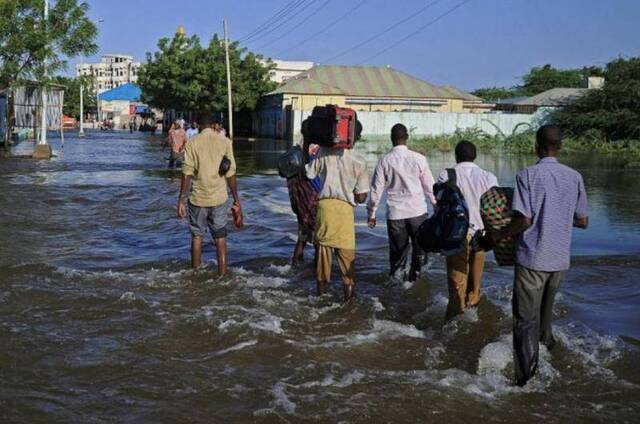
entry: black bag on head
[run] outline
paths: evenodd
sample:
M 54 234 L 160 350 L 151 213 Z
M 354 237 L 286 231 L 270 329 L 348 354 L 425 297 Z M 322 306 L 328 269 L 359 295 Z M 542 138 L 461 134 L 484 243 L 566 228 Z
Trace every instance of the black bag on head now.
M 448 179 L 445 183 L 435 183 L 434 188 L 434 194 L 436 198 L 437 204 L 435 213 L 420 226 L 417 236 L 417 241 L 421 248 L 427 252 L 439 252 L 446 256 L 458 254 L 464 247 L 469 227 L 469 214 L 466 202 L 462 193 L 456 184 L 456 174 L 455 169 L 447 169 Z
M 304 161 L 302 148 L 296 144 L 278 158 L 278 172 L 281 177 L 289 179 L 298 175 L 304 171 Z

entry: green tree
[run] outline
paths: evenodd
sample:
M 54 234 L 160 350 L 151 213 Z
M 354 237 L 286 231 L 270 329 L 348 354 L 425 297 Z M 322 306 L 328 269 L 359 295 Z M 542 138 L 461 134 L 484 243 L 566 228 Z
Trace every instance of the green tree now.
M 632 139 L 640 139 L 640 57 L 627 59 L 619 58 L 607 64 L 604 70 L 605 84 L 603 88 L 598 90 L 591 90 L 572 104 L 554 114 L 553 120 L 562 127 L 570 134 L 576 136 L 583 136 L 591 134 L 603 136 L 609 140 Z
M 472 94 L 481 98 L 488 101 L 494 101 L 516 97 L 522 96 L 523 94 L 522 90 L 517 87 L 506 88 L 502 87 L 492 87 L 490 88 L 481 88 L 476 90 L 472 92 Z
M 87 15 L 88 6 L 86 2 L 79 2 L 75 0 L 57 0 L 51 4 L 47 24 L 43 25 L 44 0 L 0 0 L 0 87 L 6 87 L 21 79 L 34 79 L 45 82 L 44 63 L 50 75 L 66 67 L 66 59 L 82 54 L 89 55 L 97 52 L 96 38 L 97 28 Z
M 91 76 L 84 76 L 72 78 L 60 76 L 56 76 L 51 80 L 55 83 L 65 86 L 63 113 L 66 115 L 79 119 L 80 115 L 80 90 L 81 80 L 84 85 L 83 105 L 85 113 L 89 110 L 96 108 L 96 94 L 94 90 L 93 77 Z
M 581 87 L 582 77 L 582 71 L 578 69 L 571 69 L 563 70 L 554 68 L 549 63 L 541 67 L 534 67 L 526 74 L 522 78 L 523 83 L 521 87 L 524 94 L 528 96 L 532 96 L 541 93 L 550 89 L 559 87 L 566 88 L 577 88 Z
M 227 106 L 227 93 L 224 46 L 221 39 L 215 34 L 206 48 L 202 46 L 197 36 L 187 37 L 177 33 L 172 39 L 163 38 L 158 41 L 158 50 L 152 54 L 147 52 L 147 60 L 140 70 L 138 82 L 143 92 L 143 101 L 155 107 L 166 109 L 201 111 L 225 111 Z M 233 85 L 232 98 L 235 111 L 254 109 L 258 100 L 263 94 L 274 89 L 276 85 L 269 80 L 269 73 L 272 67 L 270 62 L 263 64 L 262 57 L 249 52 L 234 41 L 229 47 L 230 65 Z
M 581 69 L 567 69 L 565 70 L 557 69 L 548 64 L 540 67 L 534 67 L 526 74 L 522 78 L 522 84 L 511 88 L 495 87 L 478 89 L 471 93 L 488 101 L 493 101 L 513 97 L 528 96 L 532 96 L 553 88 L 578 88 L 582 86 L 582 81 L 584 77 L 593 76 L 603 76 L 604 72 L 603 69 L 595 66 L 586 66 Z

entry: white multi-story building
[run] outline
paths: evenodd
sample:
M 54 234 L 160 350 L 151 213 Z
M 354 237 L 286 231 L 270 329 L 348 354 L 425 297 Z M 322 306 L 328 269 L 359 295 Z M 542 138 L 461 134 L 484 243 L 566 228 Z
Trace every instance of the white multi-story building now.
M 279 84 L 304 72 L 310 70 L 314 66 L 314 62 L 306 61 L 293 61 L 277 60 L 273 59 L 272 62 L 275 64 L 275 68 L 271 71 L 270 76 L 271 81 L 277 82 Z
M 95 82 L 95 91 L 99 93 L 115 88 L 126 83 L 133 83 L 137 82 L 139 69 L 141 65 L 139 62 L 135 62 L 132 56 L 115 54 L 104 55 L 99 63 L 87 63 L 76 65 L 76 76 L 87 75 L 93 75 Z

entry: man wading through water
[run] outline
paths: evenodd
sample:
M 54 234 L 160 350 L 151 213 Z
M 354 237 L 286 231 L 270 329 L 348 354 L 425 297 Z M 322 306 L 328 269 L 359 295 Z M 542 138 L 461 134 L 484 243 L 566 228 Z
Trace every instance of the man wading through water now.
M 304 144 L 303 151 L 305 157 L 307 178 L 312 180 L 319 176 L 321 184 L 318 196 L 316 226 L 317 262 L 317 295 L 324 294 L 331 276 L 332 256 L 335 251 L 342 276 L 344 287 L 344 301 L 348 301 L 353 297 L 355 281 L 355 234 L 354 209 L 358 203 L 365 203 L 369 187 L 369 179 L 364 158 L 349 149 L 339 149 L 321 146 L 316 159 L 309 164 L 308 145 Z
M 524 386 L 537 370 L 540 341 L 550 349 L 555 345 L 551 324 L 554 300 L 564 273 L 570 266 L 570 248 L 572 236 L 572 227 L 586 229 L 588 225 L 587 211 L 588 207 L 587 197 L 582 177 L 578 172 L 558 162 L 557 156 L 561 148 L 561 131 L 556 125 L 544 125 L 536 132 L 536 151 L 540 159 L 537 164 L 524 169 L 517 174 L 513 203 L 513 209 L 516 214 L 510 225 L 501 230 L 488 233 L 485 242 L 494 246 L 498 241 L 511 236 L 519 236 L 517 247 L 512 306 L 514 322 L 513 327 L 514 360 L 517 385 Z
M 219 274 L 224 275 L 227 271 L 227 245 L 226 241 L 228 213 L 227 200 L 228 202 L 227 184 L 231 192 L 234 201 L 233 206 L 241 217 L 240 199 L 238 193 L 236 175 L 236 165 L 233 153 L 232 141 L 213 130 L 214 120 L 212 116 L 205 114 L 198 120 L 202 131 L 188 143 L 185 152 L 185 158 L 182 168 L 182 179 L 177 208 L 178 217 L 182 219 L 187 216 L 187 206 L 185 202 L 185 195 L 191 186 L 188 204 L 189 227 L 192 236 L 191 249 L 192 268 L 199 268 L 201 261 L 202 240 L 208 228 L 213 238 L 216 248 Z M 230 167 L 223 176 L 219 174 L 221 162 L 225 156 L 230 160 Z
M 376 214 L 383 192 L 387 191 L 387 227 L 389 242 L 390 276 L 395 279 L 415 281 L 420 272 L 425 256 L 421 248 L 417 245 L 416 236 L 419 227 L 427 218 L 427 206 L 425 199 L 435 206 L 433 191 L 434 179 L 425 156 L 408 149 L 407 144 L 409 137 L 407 129 L 403 124 L 395 124 L 391 130 L 391 138 L 394 148 L 379 160 L 372 179 L 370 195 L 368 205 L 368 226 L 373 229 L 376 225 Z M 408 277 L 405 275 L 410 248 L 412 252 Z
M 469 216 L 469 227 L 467 239 L 464 243 L 463 249 L 460 253 L 446 257 L 447 274 L 449 297 L 445 319 L 449 320 L 468 309 L 478 305 L 481 298 L 481 282 L 484 268 L 485 251 L 473 251 L 471 241 L 475 232 L 484 230 L 484 228 L 480 213 L 480 198 L 487 190 L 499 184 L 495 175 L 482 169 L 474 163 L 477 155 L 476 146 L 467 140 L 461 140 L 455 147 L 456 166 L 454 167 L 456 184 L 462 193 L 468 208 Z M 438 183 L 443 183 L 449 180 L 447 169 L 439 175 Z

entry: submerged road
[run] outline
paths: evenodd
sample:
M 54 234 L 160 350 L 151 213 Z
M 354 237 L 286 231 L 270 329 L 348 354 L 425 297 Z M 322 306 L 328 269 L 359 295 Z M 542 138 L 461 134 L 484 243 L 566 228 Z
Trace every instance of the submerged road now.
M 311 266 L 292 269 L 288 263 L 297 231 L 284 184 L 274 170 L 280 146 L 272 142 L 267 149 L 249 143 L 236 145 L 246 228 L 229 236 L 231 275 L 217 278 L 210 242 L 204 252 L 208 265 L 197 273 L 189 269 L 187 222 L 174 218 L 180 174 L 168 170 L 159 137 L 113 133 L 89 133 L 85 139 L 67 138 L 63 152 L 54 140 L 59 156 L 43 163 L 25 159 L 0 159 L 0 422 L 281 422 L 330 421 L 369 422 L 466 422 L 473 420 L 509 422 L 640 421 L 640 325 L 638 275 L 640 268 L 640 195 L 630 189 L 638 184 L 638 171 L 621 169 L 612 158 L 564 158 L 584 175 L 591 202 L 591 229 L 576 236 L 572 269 L 563 283 L 557 305 L 555 327 L 560 346 L 551 353 L 543 350 L 539 375 L 524 389 L 512 387 L 511 330 L 511 270 L 488 261 L 481 306 L 443 326 L 446 292 L 443 259 L 434 255 L 425 277 L 413 285 L 387 285 L 386 228 L 367 229 L 364 208 L 357 210 L 357 259 L 358 299 L 351 305 L 341 306 L 337 273 L 330 296 L 315 298 Z M 512 184 L 515 171 L 534 161 L 532 157 L 489 155 L 479 157 L 479 164 L 496 173 L 503 185 Z M 450 155 L 428 156 L 434 174 L 452 163 Z

